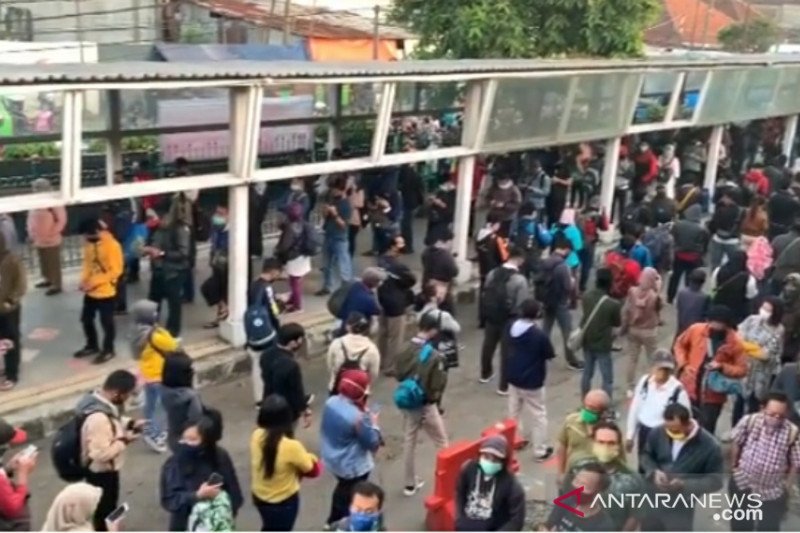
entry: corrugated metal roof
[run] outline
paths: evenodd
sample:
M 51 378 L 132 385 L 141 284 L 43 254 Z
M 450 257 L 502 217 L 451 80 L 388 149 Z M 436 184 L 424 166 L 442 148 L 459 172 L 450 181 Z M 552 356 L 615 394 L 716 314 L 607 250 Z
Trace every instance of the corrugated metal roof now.
M 289 2 L 289 27 L 292 34 L 307 37 L 314 37 L 338 39 L 351 38 L 372 38 L 374 34 L 374 19 L 360 15 L 351 11 L 309 7 Z M 273 7 L 273 0 L 187 0 L 188 2 L 230 19 L 244 20 L 252 24 L 277 30 L 283 30 L 286 23 L 284 16 L 285 10 L 285 0 L 276 0 Z M 404 29 L 381 22 L 379 26 L 379 38 L 394 40 L 417 39 L 414 34 Z
M 594 70 L 625 69 L 709 68 L 731 66 L 769 66 L 783 64 L 800 65 L 800 56 L 792 54 L 738 55 L 727 58 L 691 57 L 667 57 L 620 60 L 603 59 L 537 60 L 446 60 L 382 62 L 317 63 L 294 61 L 280 61 L 268 62 L 243 60 L 218 62 L 125 62 L 76 64 L 0 65 L 0 85 L 9 85 L 157 81 L 271 79 L 316 79 L 354 77 L 365 78 L 438 75 L 486 75 L 487 79 L 493 74 L 544 71 L 579 71 L 590 72 Z
M 192 44 L 158 43 L 154 46 L 159 53 L 166 61 L 175 62 L 222 61 L 248 60 L 259 61 L 281 61 L 285 60 L 302 61 L 309 59 L 306 49 L 303 43 L 293 46 L 287 46 L 263 44 L 235 44 L 231 45 L 219 44 Z

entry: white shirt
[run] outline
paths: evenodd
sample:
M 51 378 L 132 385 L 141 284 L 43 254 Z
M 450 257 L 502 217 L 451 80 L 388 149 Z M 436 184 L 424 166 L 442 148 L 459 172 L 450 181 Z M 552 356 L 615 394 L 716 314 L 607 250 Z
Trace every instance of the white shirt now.
M 648 375 L 639 380 L 635 388 L 633 397 L 629 408 L 626 432 L 626 440 L 632 440 L 636 432 L 637 425 L 653 428 L 663 424 L 663 414 L 676 388 L 683 387 L 678 379 L 672 376 L 661 386 L 656 383 L 652 376 Z M 677 401 L 691 410 L 690 401 L 687 393 L 684 388 L 678 395 Z M 646 380 L 648 382 L 646 394 L 642 391 Z

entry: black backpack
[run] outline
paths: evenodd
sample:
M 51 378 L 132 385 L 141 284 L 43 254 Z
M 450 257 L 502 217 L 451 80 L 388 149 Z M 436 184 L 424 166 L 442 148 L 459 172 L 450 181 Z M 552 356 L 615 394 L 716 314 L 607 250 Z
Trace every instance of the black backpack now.
M 348 370 L 361 370 L 361 361 L 368 349 L 362 351 L 353 358 L 350 357 L 344 342 L 340 339 L 341 346 L 344 356 L 344 360 L 337 372 L 332 393 L 337 393 L 340 380 L 343 373 Z
M 512 310 L 512 306 L 508 292 L 507 284 L 514 272 L 513 270 L 503 267 L 500 267 L 491 273 L 487 282 L 484 286 L 480 303 L 482 312 L 487 321 L 494 324 L 504 324 L 511 316 Z
M 59 428 L 54 436 L 51 447 L 51 457 L 53 465 L 59 477 L 68 482 L 76 482 L 84 479 L 88 471 L 88 466 L 83 465 L 81 449 L 81 441 L 82 427 L 85 421 L 92 413 L 80 413 L 75 415 L 66 423 Z M 110 424 L 114 425 L 112 417 L 107 414 Z
M 672 405 L 678 403 L 678 398 L 681 392 L 684 390 L 682 385 L 678 385 L 670 396 L 667 405 Z M 648 394 L 649 384 L 649 376 L 644 376 L 641 391 L 641 396 L 642 400 L 646 399 Z

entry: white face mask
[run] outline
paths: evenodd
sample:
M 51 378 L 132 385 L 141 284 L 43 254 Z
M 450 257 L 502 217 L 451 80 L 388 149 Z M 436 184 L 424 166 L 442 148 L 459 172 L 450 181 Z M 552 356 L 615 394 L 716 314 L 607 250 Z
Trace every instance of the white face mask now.
M 761 308 L 759 311 L 759 316 L 764 320 L 768 320 L 770 319 L 772 314 L 771 311 L 767 310 L 768 309 Z
M 500 189 L 508 189 L 512 187 L 513 183 L 512 181 L 509 181 L 505 182 L 501 182 L 498 184 Z

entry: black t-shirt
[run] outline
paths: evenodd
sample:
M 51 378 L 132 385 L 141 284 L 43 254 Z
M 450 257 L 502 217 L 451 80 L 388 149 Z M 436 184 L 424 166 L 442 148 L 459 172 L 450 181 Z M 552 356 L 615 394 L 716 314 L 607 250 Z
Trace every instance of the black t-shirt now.
M 615 531 L 615 524 L 609 515 L 603 509 L 590 516 L 581 517 L 570 512 L 556 505 L 551 512 L 546 523 L 547 529 L 551 531 L 572 532 L 590 532 Z

